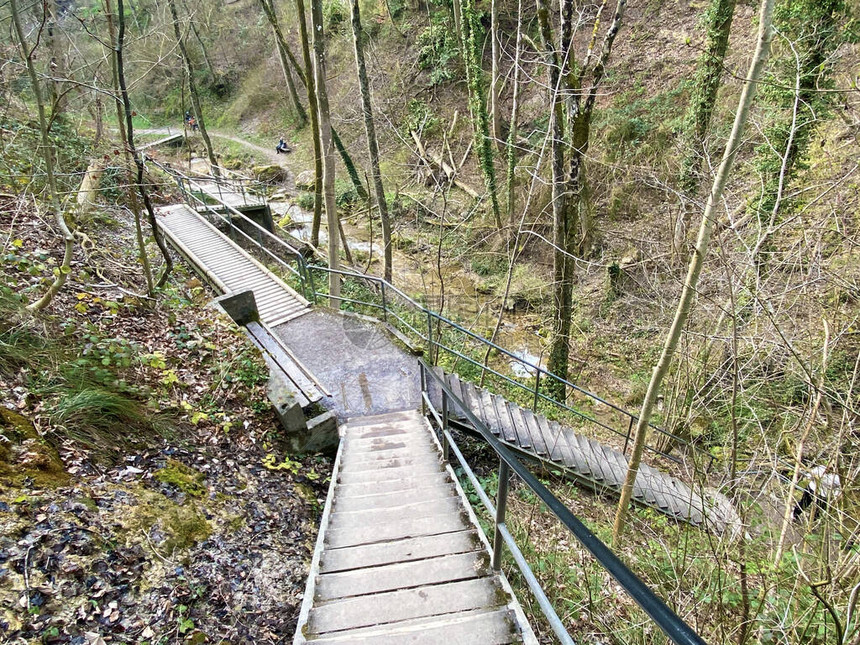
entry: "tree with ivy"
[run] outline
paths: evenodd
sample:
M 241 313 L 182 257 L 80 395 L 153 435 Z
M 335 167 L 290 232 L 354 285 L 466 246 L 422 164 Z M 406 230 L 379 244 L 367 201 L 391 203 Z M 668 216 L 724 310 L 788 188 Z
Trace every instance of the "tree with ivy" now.
M 490 130 L 490 116 L 487 110 L 485 85 L 480 53 L 483 40 L 483 31 L 472 0 L 461 0 L 460 4 L 461 18 L 462 50 L 469 96 L 469 104 L 474 124 L 474 133 L 475 147 L 488 195 L 496 227 L 502 229 L 502 223 L 497 192 L 497 182 L 494 162 L 493 143 Z
M 753 260 L 759 276 L 765 271 L 772 248 L 771 240 L 790 205 L 786 197 L 786 189 L 797 173 L 806 168 L 809 148 L 817 127 L 830 115 L 836 94 L 830 91 L 834 86 L 832 76 L 834 55 L 840 44 L 853 37 L 847 24 L 848 10 L 844 0 L 786 0 L 777 7 L 774 18 L 781 46 L 762 91 L 772 114 L 771 123 L 764 130 L 765 141 L 757 147 L 757 166 L 761 174 L 761 193 L 752 205 L 762 230 L 753 253 Z
M 682 165 L 681 188 L 688 193 L 695 193 L 699 184 L 699 176 L 704 156 L 703 147 L 709 128 L 723 71 L 723 67 L 737 0 L 712 0 L 704 16 L 706 39 L 705 47 L 698 61 L 688 110 L 685 137 L 685 155 Z

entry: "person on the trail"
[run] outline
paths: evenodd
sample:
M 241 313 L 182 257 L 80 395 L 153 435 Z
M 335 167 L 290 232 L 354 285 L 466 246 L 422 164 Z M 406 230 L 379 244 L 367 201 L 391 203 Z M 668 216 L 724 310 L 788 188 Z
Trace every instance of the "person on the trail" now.
M 191 127 L 192 131 L 196 131 L 198 130 L 198 126 L 197 121 L 193 116 L 189 120 L 189 126 Z
M 825 466 L 820 465 L 814 467 L 804 474 L 804 484 L 802 497 L 795 507 L 794 512 L 794 518 L 797 519 L 801 514 L 812 506 L 816 506 L 824 510 L 841 496 L 842 489 L 839 475 L 827 471 Z
M 290 148 L 288 146 L 285 142 L 283 138 L 280 138 L 278 143 L 276 147 L 276 154 L 286 153 L 290 152 Z
M 191 118 L 191 116 L 190 111 L 186 110 L 184 118 L 184 120 L 186 124 L 190 122 Z

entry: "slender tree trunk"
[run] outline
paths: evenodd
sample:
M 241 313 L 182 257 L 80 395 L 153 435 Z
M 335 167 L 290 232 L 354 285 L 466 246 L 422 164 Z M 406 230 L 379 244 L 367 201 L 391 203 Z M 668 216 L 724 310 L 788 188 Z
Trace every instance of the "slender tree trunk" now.
M 352 159 L 334 127 L 332 126 L 332 136 L 336 149 L 340 156 L 346 170 L 349 175 L 358 196 L 362 200 L 367 200 L 369 196 L 361 181 L 359 174 Z M 302 83 L 307 86 L 308 82 L 302 70 L 287 43 L 283 41 L 287 55 L 293 65 L 293 67 Z M 312 76 L 312 71 L 307 75 Z
M 196 22 L 185 1 L 183 0 L 183 7 L 185 11 L 189 16 L 191 29 L 199 45 L 208 70 L 213 81 L 217 78 L 215 68 L 212 62 L 207 48 L 196 26 Z
M 184 64 L 189 86 L 189 91 L 197 122 L 206 148 L 213 176 L 220 177 L 220 171 L 211 141 L 206 128 L 205 122 L 193 73 L 192 63 L 187 51 L 184 40 L 181 34 L 175 0 L 167 0 L 171 13 L 174 32 Z
M 105 15 L 108 26 L 110 42 L 110 55 L 112 82 L 114 90 L 114 101 L 117 117 L 117 121 L 124 152 L 125 161 L 130 185 L 135 185 L 135 178 L 132 168 L 134 164 L 129 147 L 125 144 L 128 140 L 125 122 L 125 116 L 118 77 L 118 69 L 116 52 L 117 48 L 117 41 L 113 10 L 111 0 L 105 0 Z M 147 286 L 147 293 L 151 298 L 154 294 L 153 275 L 146 250 L 146 246 L 141 223 L 141 207 L 137 193 L 133 188 L 129 194 L 134 219 L 136 239 L 138 247 L 138 256 Z
M 143 202 L 147 215 L 148 222 L 152 230 L 153 236 L 165 262 L 164 270 L 156 283 L 155 288 L 160 288 L 165 284 L 173 266 L 173 262 L 155 218 L 154 212 L 150 198 L 144 182 L 144 168 L 143 161 L 136 149 L 134 142 L 133 117 L 125 79 L 124 64 L 124 48 L 125 26 L 124 0 L 117 0 L 118 12 L 118 31 L 115 54 L 116 60 L 117 77 L 125 115 L 127 144 L 129 153 L 137 166 L 136 186 Z
M 455 30 L 458 43 L 463 43 L 464 39 L 462 24 L 462 13 L 461 0 L 452 0 L 452 11 L 454 19 Z
M 685 140 L 685 157 L 682 168 L 681 187 L 690 194 L 695 193 L 699 182 L 699 174 L 704 156 L 703 143 L 707 134 L 717 97 L 735 9 L 737 0 L 712 0 L 705 17 L 706 23 L 706 45 L 697 65 L 691 100 L 687 116 L 688 123 Z
M 46 20 L 45 38 L 47 47 L 50 53 L 50 58 L 48 64 L 48 73 L 51 78 L 47 83 L 49 90 L 49 97 L 51 105 L 51 115 L 50 122 L 54 121 L 65 109 L 64 93 L 60 83 L 57 79 L 65 78 L 67 71 L 66 59 L 61 43 L 58 25 L 58 8 L 56 0 L 45 0 L 44 9 L 47 13 Z
M 491 19 L 490 32 L 491 44 L 491 59 L 490 110 L 492 125 L 492 131 L 496 147 L 501 149 L 502 145 L 501 112 L 501 89 L 502 85 L 500 77 L 500 36 L 498 28 L 498 6 L 499 0 L 491 0 Z
M 515 217 L 515 199 L 514 195 L 517 139 L 518 133 L 517 124 L 519 113 L 519 101 L 520 85 L 519 81 L 520 67 L 522 16 L 522 0 L 518 0 L 517 15 L 517 31 L 513 74 L 513 92 L 510 125 L 507 143 L 507 199 L 508 217 L 512 236 L 514 235 Z
M 54 149 L 49 134 L 42 91 L 32 58 L 33 52 L 28 45 L 21 24 L 17 0 L 10 0 L 11 17 L 22 55 L 25 61 L 37 106 L 41 141 L 41 153 L 45 162 L 51 208 L 54 212 L 54 218 L 63 238 L 64 250 L 62 263 L 56 271 L 54 279 L 47 291 L 39 300 L 26 307 L 32 311 L 39 311 L 48 306 L 64 284 L 71 271 L 71 262 L 74 238 L 66 223 L 60 202 L 54 164 Z
M 314 59 L 314 74 L 318 101 L 320 132 L 320 144 L 323 154 L 323 172 L 325 205 L 328 233 L 328 254 L 329 268 L 335 270 L 339 269 L 339 237 L 338 214 L 336 208 L 334 186 L 335 175 L 334 154 L 334 145 L 332 139 L 328 99 L 326 85 L 325 46 L 323 28 L 322 0 L 311 0 Z M 340 276 L 333 272 L 329 272 L 329 283 L 330 306 L 336 309 L 340 307 Z
M 384 279 L 392 283 L 392 262 L 391 229 L 379 163 L 379 154 L 374 121 L 369 82 L 367 76 L 363 50 L 364 44 L 364 34 L 361 23 L 358 0 L 352 0 L 352 24 L 357 72 L 362 98 L 363 112 L 373 183 L 383 231 L 384 261 Z
M 298 95 L 296 88 L 289 70 L 290 65 L 287 52 L 288 47 L 279 23 L 272 0 L 259 0 L 259 3 L 274 33 L 283 71 L 290 96 L 294 106 L 294 110 L 299 122 L 299 127 L 303 127 L 307 122 L 307 115 Z
M 567 261 L 565 237 L 567 220 L 564 162 L 565 151 L 563 106 L 560 96 L 560 62 L 554 43 L 549 20 L 550 12 L 547 0 L 537 0 L 537 16 L 547 66 L 551 109 L 549 129 L 551 134 L 552 208 L 553 216 L 553 341 L 548 361 L 548 371 L 566 379 L 568 364 L 570 316 L 570 308 L 566 305 L 564 283 L 565 268 Z M 547 384 L 548 393 L 557 400 L 565 401 L 566 389 L 564 385 L 553 380 Z
M 722 161 L 716 175 L 704 212 L 695 249 L 690 261 L 688 272 L 673 322 L 668 332 L 662 353 L 652 375 L 637 422 L 635 437 L 627 472 L 616 513 L 613 531 L 613 545 L 620 548 L 627 513 L 647 436 L 648 426 L 661 383 L 668 370 L 693 302 L 699 277 L 707 254 L 711 234 L 726 183 L 738 150 L 758 81 L 768 56 L 773 33 L 772 21 L 775 0 L 762 0 L 759 21 L 759 29 L 756 49 L 739 102 L 731 134 L 726 145 Z
M 311 243 L 314 247 L 319 246 L 319 235 L 323 203 L 323 171 L 322 152 L 320 141 L 319 113 L 313 67 L 307 28 L 307 20 L 304 0 L 295 0 L 298 17 L 305 73 L 301 73 L 301 68 L 296 65 L 299 75 L 307 90 L 311 123 L 313 132 L 314 166 L 315 178 L 314 191 L 315 195 L 311 237 Z

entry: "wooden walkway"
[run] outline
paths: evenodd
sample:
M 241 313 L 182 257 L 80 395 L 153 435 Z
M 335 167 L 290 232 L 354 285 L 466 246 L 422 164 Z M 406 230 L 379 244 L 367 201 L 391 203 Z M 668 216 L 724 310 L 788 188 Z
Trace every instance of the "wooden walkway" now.
M 600 492 L 619 493 L 625 478 L 628 461 L 624 454 L 518 405 L 465 381 L 461 381 L 455 374 L 445 374 L 444 378 L 453 392 L 506 444 L 530 456 L 565 470 L 579 481 Z M 738 515 L 727 498 L 714 490 L 697 491 L 679 480 L 642 462 L 635 485 L 633 495 L 635 502 L 652 507 L 669 516 L 696 525 L 702 525 L 721 533 L 739 522 Z M 444 374 L 439 368 L 435 368 L 438 375 Z
M 223 293 L 237 292 L 249 289 L 253 290 L 261 320 L 270 328 L 288 321 L 309 311 L 309 302 L 220 231 L 202 216 L 185 204 L 156 208 L 157 222 L 173 246 L 217 289 Z
M 299 620 L 293 644 L 439 645 L 482 645 L 537 642 L 506 581 L 493 573 L 489 565 L 489 546 L 450 467 L 443 463 L 439 446 L 427 421 L 416 411 L 350 419 L 341 429 L 341 440 Z

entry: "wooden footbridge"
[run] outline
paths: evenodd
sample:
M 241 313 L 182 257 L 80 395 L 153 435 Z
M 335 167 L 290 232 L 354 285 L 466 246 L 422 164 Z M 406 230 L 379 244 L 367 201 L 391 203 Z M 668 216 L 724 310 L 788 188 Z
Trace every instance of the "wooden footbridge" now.
M 380 416 L 350 418 L 340 429 L 341 439 L 294 643 L 445 644 L 538 643 L 500 568 L 502 543 L 507 545 L 560 642 L 573 643 L 505 527 L 504 514 L 510 468 L 527 484 L 675 642 L 700 645 L 702 641 L 546 490 L 511 451 L 556 465 L 597 490 L 618 490 L 627 464 L 624 455 L 453 376 L 434 371 L 437 389 L 424 387 L 424 403 L 430 405 L 444 440 L 444 450 L 427 420 L 416 410 L 421 402 L 416 400 L 411 410 L 394 410 Z M 253 290 L 262 325 L 270 330 L 308 312 L 310 302 L 215 226 L 218 207 L 201 212 L 196 203 L 158 208 L 157 223 L 175 249 L 215 288 L 224 293 Z M 459 421 L 471 425 L 502 458 L 497 507 L 482 490 L 476 492 L 496 521 L 492 550 L 447 459 L 453 442 L 447 423 L 460 408 Z M 681 520 L 720 528 L 720 522 L 706 520 L 720 511 L 678 480 L 645 466 L 637 482 L 636 499 Z M 444 420 L 435 412 L 431 401 L 444 398 Z M 457 449 L 453 448 L 474 485 L 478 483 Z

